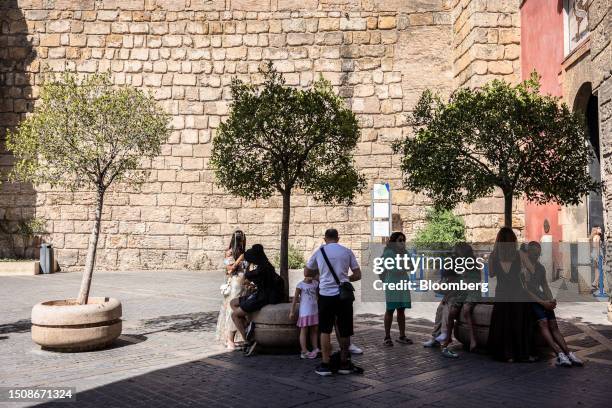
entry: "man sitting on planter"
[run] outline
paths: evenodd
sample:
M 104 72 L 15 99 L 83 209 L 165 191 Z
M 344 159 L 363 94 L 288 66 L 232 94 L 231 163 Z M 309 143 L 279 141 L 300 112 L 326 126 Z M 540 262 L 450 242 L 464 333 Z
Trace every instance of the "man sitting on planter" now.
M 337 229 L 328 229 L 324 235 L 325 244 L 318 249 L 307 262 L 304 272 L 306 276 L 316 276 L 318 270 L 319 278 L 319 325 L 322 356 L 322 363 L 314 370 L 318 375 L 327 376 L 333 374 L 330 366 L 331 344 L 331 333 L 337 325 L 338 336 L 340 347 L 340 365 L 337 373 L 348 374 L 354 371 L 349 359 L 350 338 L 353 334 L 353 289 L 350 283 L 361 279 L 361 271 L 354 254 L 351 250 L 339 244 L 339 238 Z M 349 269 L 353 272 L 349 277 L 348 273 Z

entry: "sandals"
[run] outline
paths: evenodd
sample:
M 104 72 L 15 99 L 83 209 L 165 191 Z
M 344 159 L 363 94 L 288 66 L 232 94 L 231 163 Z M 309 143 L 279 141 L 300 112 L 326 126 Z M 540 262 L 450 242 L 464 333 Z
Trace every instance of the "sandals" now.
M 401 336 L 395 341 L 401 344 L 405 344 L 409 345 L 413 344 L 413 341 L 405 336 Z
M 397 343 L 409 345 L 413 344 L 413 341 L 405 336 L 400 336 L 396 341 Z M 383 345 L 388 347 L 392 347 L 394 345 L 393 340 L 389 337 L 388 337 L 383 340 Z

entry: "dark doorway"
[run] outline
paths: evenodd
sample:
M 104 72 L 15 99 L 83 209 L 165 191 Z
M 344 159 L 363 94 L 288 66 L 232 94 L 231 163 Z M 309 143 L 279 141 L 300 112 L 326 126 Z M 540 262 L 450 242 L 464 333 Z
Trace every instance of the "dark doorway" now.
M 585 114 L 586 118 L 589 143 L 595 157 L 589 167 L 589 172 L 592 178 L 597 181 L 601 182 L 600 152 L 599 129 L 598 106 L 598 99 L 596 95 L 591 94 L 588 101 Z M 603 204 L 601 193 L 591 192 L 588 197 L 588 221 L 589 231 L 596 226 L 600 226 L 603 232 L 604 225 Z
M 598 108 L 598 100 L 597 95 L 593 94 L 591 83 L 584 83 L 578 91 L 574 103 L 574 111 L 580 112 L 584 115 L 586 123 L 587 139 L 594 157 L 589 166 L 589 173 L 594 180 L 600 182 L 601 180 L 599 127 Z M 587 234 L 590 234 L 592 228 L 596 226 L 604 228 L 603 203 L 601 194 L 596 192 L 590 192 L 587 199 L 588 223 L 588 229 Z

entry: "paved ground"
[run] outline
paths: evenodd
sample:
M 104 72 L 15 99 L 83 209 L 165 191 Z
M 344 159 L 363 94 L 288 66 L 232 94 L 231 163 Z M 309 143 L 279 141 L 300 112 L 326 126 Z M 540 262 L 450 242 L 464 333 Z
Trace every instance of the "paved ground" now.
M 121 298 L 124 308 L 124 334 L 113 348 L 102 351 L 71 354 L 43 352 L 31 342 L 29 335 L 29 310 L 38 301 L 75 296 L 78 289 L 80 276 L 74 273 L 31 277 L 0 277 L 0 351 L 0 386 L 75 386 L 78 392 L 75 407 L 105 407 L 244 406 L 248 407 L 323 406 L 425 406 L 481 407 L 492 406 L 526 407 L 609 406 L 612 395 L 612 327 L 605 318 L 605 304 L 560 304 L 561 327 L 573 350 L 587 361 L 585 368 L 557 369 L 548 357 L 537 364 L 505 364 L 492 361 L 486 355 L 465 353 L 459 348 L 460 360 L 447 360 L 434 350 L 425 349 L 419 345 L 382 348 L 381 304 L 357 304 L 358 318 L 354 342 L 365 349 L 365 354 L 355 359 L 366 371 L 364 375 L 322 378 L 313 373 L 316 361 L 302 361 L 294 355 L 258 355 L 250 358 L 222 350 L 213 339 L 219 299 L 218 288 L 222 278 L 218 274 L 180 272 L 98 273 L 94 279 L 93 294 Z M 408 328 L 413 339 L 420 342 L 427 338 L 435 305 L 420 303 L 410 311 Z M 21 406 L 14 402 L 0 406 Z

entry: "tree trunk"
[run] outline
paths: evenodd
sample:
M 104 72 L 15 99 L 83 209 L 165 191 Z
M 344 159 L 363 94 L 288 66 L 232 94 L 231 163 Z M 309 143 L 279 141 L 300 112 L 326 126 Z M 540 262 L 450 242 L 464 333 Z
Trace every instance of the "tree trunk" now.
M 284 291 L 284 302 L 288 301 L 289 297 L 289 282 L 288 251 L 290 216 L 290 211 L 291 191 L 287 189 L 283 194 L 282 228 L 281 231 L 280 254 L 280 276 L 283 278 L 285 286 Z
M 98 240 L 100 231 L 100 227 L 103 207 L 104 196 L 105 190 L 99 187 L 96 199 L 96 206 L 94 226 L 91 232 L 89 241 L 85 267 L 79 293 L 77 300 L 78 304 L 87 304 L 89 296 L 89 294 L 95 261 Z
M 504 225 L 507 227 L 512 228 L 512 211 L 513 197 L 512 192 L 510 192 L 504 191 Z

